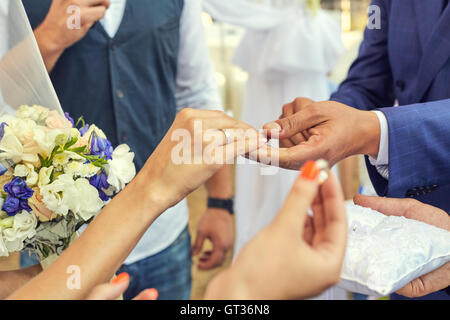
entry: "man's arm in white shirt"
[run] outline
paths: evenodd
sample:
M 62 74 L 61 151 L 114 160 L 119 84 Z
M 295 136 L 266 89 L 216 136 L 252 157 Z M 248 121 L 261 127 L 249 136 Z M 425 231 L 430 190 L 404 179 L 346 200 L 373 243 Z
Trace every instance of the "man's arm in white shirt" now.
M 388 125 L 387 120 L 384 114 L 380 111 L 373 111 L 377 116 L 380 123 L 381 132 L 380 136 L 380 140 L 379 151 L 377 159 L 369 156 L 369 160 L 372 165 L 376 167 L 377 171 L 387 180 L 389 179 L 389 142 Z
M 212 110 L 223 110 L 222 103 L 217 84 L 215 80 L 215 73 L 207 44 L 205 31 L 202 22 L 202 1 L 198 0 L 185 0 L 183 11 L 180 24 L 180 39 L 177 76 L 176 81 L 176 90 L 177 110 L 179 111 L 184 108 L 192 108 Z

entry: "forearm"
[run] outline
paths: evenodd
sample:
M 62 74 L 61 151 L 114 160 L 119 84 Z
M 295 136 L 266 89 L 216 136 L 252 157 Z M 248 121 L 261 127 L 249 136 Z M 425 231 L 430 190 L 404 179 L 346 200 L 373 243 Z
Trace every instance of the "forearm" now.
M 386 117 L 389 130 L 389 191 L 388 196 L 395 197 L 403 197 L 409 189 L 418 187 L 439 186 L 446 186 L 450 178 L 450 162 L 448 161 L 450 153 L 450 140 L 442 137 L 450 137 L 450 128 L 448 124 L 450 120 L 450 99 L 403 106 L 384 108 L 380 109 Z M 417 170 L 417 164 L 422 164 L 421 170 Z
M 231 171 L 230 165 L 226 165 L 209 179 L 205 184 L 207 191 L 209 197 L 223 199 L 228 199 L 232 197 L 233 193 Z
M 34 34 L 39 47 L 39 49 L 43 59 L 48 72 L 50 73 L 52 71 L 58 60 L 65 50 L 66 49 L 54 43 L 51 38 L 51 32 L 43 24 L 34 30 Z
M 164 209 L 149 197 L 154 190 L 148 187 L 148 181 L 141 182 L 142 178 L 138 177 L 108 204 L 80 237 L 46 270 L 12 295 L 9 299 L 83 299 L 96 285 L 110 281 L 116 271 L 151 224 Z M 67 287 L 68 280 L 71 275 L 69 266 L 75 266 L 79 272 L 81 284 L 80 289 L 72 290 Z
M 39 264 L 35 266 L 20 270 L 0 272 L 0 301 L 6 298 L 10 295 L 15 291 L 23 286 L 32 279 L 39 274 L 43 270 Z

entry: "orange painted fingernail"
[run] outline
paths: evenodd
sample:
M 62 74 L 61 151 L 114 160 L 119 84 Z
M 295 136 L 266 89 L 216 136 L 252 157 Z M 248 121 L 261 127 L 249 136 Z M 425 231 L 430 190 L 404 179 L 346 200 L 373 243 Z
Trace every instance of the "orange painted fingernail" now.
M 112 281 L 113 284 L 119 284 L 129 280 L 130 278 L 130 277 L 128 273 L 124 272 L 116 276 Z
M 320 173 L 321 169 L 320 168 L 315 161 L 307 161 L 303 166 L 301 169 L 301 172 L 300 176 L 305 179 L 315 181 L 318 177 Z

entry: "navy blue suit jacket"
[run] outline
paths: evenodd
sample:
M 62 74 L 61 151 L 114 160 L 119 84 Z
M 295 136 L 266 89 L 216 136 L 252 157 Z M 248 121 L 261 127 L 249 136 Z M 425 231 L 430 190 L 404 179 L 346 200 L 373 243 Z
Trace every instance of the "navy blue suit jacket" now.
M 397 197 L 413 197 L 450 212 L 450 5 L 445 6 L 445 0 L 373 0 L 371 4 L 379 6 L 381 15 L 381 29 L 366 29 L 358 57 L 351 67 L 348 77 L 330 99 L 361 109 L 368 110 L 379 109 L 384 113 L 388 121 L 389 135 L 389 180 L 385 180 L 367 160 L 370 176 L 377 192 L 382 196 Z M 400 106 L 393 107 L 397 101 Z

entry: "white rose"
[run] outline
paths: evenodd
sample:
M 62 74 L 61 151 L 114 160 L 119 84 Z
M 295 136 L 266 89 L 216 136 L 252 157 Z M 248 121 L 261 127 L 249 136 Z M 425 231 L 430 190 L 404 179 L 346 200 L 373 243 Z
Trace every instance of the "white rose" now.
M 35 167 L 30 164 L 25 164 L 27 165 L 17 165 L 15 168 L 14 172 L 14 176 L 19 177 L 26 178 L 26 184 L 30 187 L 32 187 L 36 185 L 38 181 L 38 175 L 35 171 L 34 168 Z
M 77 213 L 80 217 L 86 221 L 92 217 L 98 214 L 104 205 L 103 201 L 99 198 L 98 190 L 90 184 L 88 180 L 84 179 L 77 179 L 75 182 L 75 186 L 78 191 L 78 195 L 80 203 L 79 211 L 75 213 Z
M 42 201 L 46 206 L 50 210 L 54 212 L 58 215 L 62 215 L 65 216 L 71 208 L 69 208 L 68 198 L 76 198 L 77 195 L 74 186 L 74 181 L 71 175 L 63 174 L 58 177 L 55 181 L 40 188 L 40 192 L 42 197 Z
M 103 203 L 100 198 L 97 189 L 91 185 L 88 180 L 81 178 L 74 181 L 72 175 L 68 174 L 62 174 L 54 182 L 41 188 L 40 192 L 44 200 L 42 200 L 48 209 L 59 215 L 67 215 L 69 210 L 86 220 L 98 213 L 103 206 Z
M 14 252 L 19 251 L 23 249 L 23 242 L 26 238 L 31 239 L 36 233 L 37 219 L 35 215 L 26 211 L 22 211 L 14 216 L 14 223 L 12 228 L 7 229 L 3 230 L 3 236 L 5 245 L 9 252 Z
M 107 165 L 105 167 L 106 172 L 108 177 L 107 182 L 117 190 L 115 191 L 121 191 L 125 186 L 128 183 L 134 178 L 136 174 L 136 170 L 135 166 L 133 162 L 134 158 L 134 153 L 130 151 L 129 145 L 122 144 L 117 147 L 114 151 L 112 155 L 112 160 L 109 160 Z

